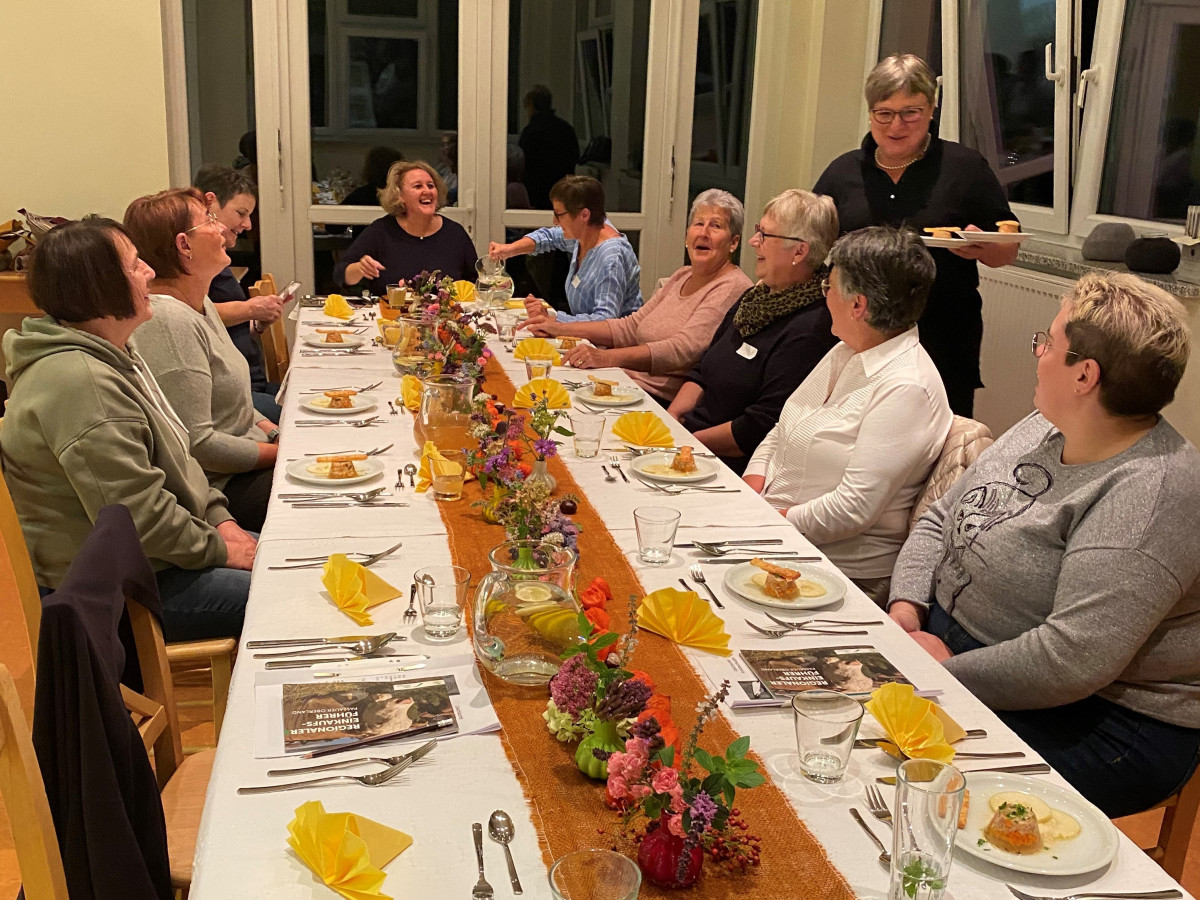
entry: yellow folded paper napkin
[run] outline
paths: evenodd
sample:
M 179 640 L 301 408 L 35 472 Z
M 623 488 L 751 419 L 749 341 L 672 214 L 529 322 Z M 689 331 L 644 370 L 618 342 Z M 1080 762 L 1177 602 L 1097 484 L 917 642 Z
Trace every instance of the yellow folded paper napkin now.
M 528 337 L 517 343 L 514 349 L 514 360 L 523 360 L 528 357 L 539 358 L 551 358 L 554 365 L 562 365 L 562 358 L 556 346 L 546 339 L 538 337 Z
M 391 900 L 390 896 L 380 893 L 385 877 L 382 868 L 414 843 L 409 835 L 364 817 L 351 813 L 327 813 L 320 801 L 309 801 L 297 808 L 294 819 L 288 825 L 289 836 L 287 841 L 297 855 L 327 886 L 350 900 Z
M 524 309 L 525 305 L 523 300 L 518 300 L 514 299 L 506 301 L 504 305 L 506 309 Z
M 724 629 L 724 623 L 695 592 L 664 588 L 647 595 L 638 607 L 637 614 L 639 626 L 668 638 L 676 643 L 708 651 L 721 656 L 730 656 L 732 652 L 728 647 L 730 636 Z
M 424 446 L 420 462 L 415 490 L 419 493 L 425 493 L 432 485 L 433 476 L 455 475 L 459 474 L 464 470 L 461 464 L 447 459 L 432 441 L 427 441 Z
M 618 439 L 635 445 L 661 447 L 674 447 L 674 441 L 667 426 L 654 413 L 647 411 L 636 411 L 626 413 L 619 417 L 611 428 L 611 434 Z
M 323 308 L 323 313 L 328 316 L 341 319 L 349 319 L 354 315 L 354 311 L 341 294 L 329 294 Z
M 360 564 L 352 561 L 344 554 L 337 553 L 330 556 L 324 567 L 322 582 L 336 605 L 360 626 L 373 625 L 373 619 L 366 611 L 372 607 L 400 596 L 401 592 Z
M 884 730 L 890 740 L 908 757 L 924 758 L 950 764 L 956 752 L 950 744 L 965 737 L 965 731 L 940 707 L 928 699 L 916 696 L 912 684 L 886 683 L 871 693 L 871 697 L 864 705 Z
M 422 381 L 415 375 L 407 374 L 402 377 L 401 384 L 401 401 L 406 409 L 413 412 L 419 411 L 424 387 Z
M 541 400 L 543 395 L 547 397 L 549 409 L 571 409 L 571 400 L 566 388 L 559 382 L 553 379 L 545 378 L 536 378 L 517 389 L 512 404 L 514 408 L 530 408 Z
M 455 299 L 460 303 L 468 303 L 476 300 L 476 291 L 473 283 L 465 280 L 457 280 L 453 284 Z

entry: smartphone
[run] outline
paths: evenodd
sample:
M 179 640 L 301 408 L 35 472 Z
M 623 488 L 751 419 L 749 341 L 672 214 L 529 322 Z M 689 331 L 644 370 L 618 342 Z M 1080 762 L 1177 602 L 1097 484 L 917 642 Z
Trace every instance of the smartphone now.
M 278 294 L 282 301 L 287 302 L 295 295 L 301 286 L 301 283 L 297 281 L 292 281 Z

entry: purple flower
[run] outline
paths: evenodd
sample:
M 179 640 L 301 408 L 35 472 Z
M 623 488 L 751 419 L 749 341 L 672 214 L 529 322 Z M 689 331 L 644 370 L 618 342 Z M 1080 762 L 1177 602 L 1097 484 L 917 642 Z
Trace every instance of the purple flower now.
M 627 678 L 610 685 L 605 696 L 597 706 L 596 713 L 602 718 L 618 721 L 622 719 L 636 717 L 644 710 L 651 695 L 651 690 L 641 679 Z
M 576 654 L 563 663 L 558 672 L 551 679 L 549 683 L 552 699 L 559 710 L 573 717 L 578 717 L 581 712 L 592 705 L 598 680 L 597 675 L 588 668 L 583 654 Z
M 534 452 L 541 458 L 551 458 L 557 454 L 557 444 L 552 440 L 548 438 L 539 438 L 534 441 L 533 448 Z
M 710 827 L 718 809 L 717 805 L 710 795 L 705 791 L 701 789 L 692 800 L 689 809 L 692 829 L 702 831 Z

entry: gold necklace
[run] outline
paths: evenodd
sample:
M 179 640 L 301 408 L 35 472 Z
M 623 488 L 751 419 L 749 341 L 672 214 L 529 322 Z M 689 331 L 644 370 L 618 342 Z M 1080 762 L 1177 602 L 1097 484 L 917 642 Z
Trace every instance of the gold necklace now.
M 879 167 L 889 171 L 895 171 L 904 169 L 920 159 L 922 159 L 927 151 L 931 141 L 931 135 L 927 134 L 924 145 L 919 153 L 909 160 L 899 165 L 890 166 L 883 163 L 880 159 L 878 146 L 874 153 L 875 164 Z

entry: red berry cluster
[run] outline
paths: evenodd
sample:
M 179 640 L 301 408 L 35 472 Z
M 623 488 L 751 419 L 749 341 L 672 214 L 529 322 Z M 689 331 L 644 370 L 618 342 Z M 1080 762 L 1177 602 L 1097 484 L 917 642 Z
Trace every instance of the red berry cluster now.
M 748 826 L 737 808 L 733 808 L 724 828 L 719 831 L 709 831 L 700 839 L 704 850 L 714 862 L 731 872 L 744 872 L 748 867 L 760 865 L 760 837 L 748 833 Z

